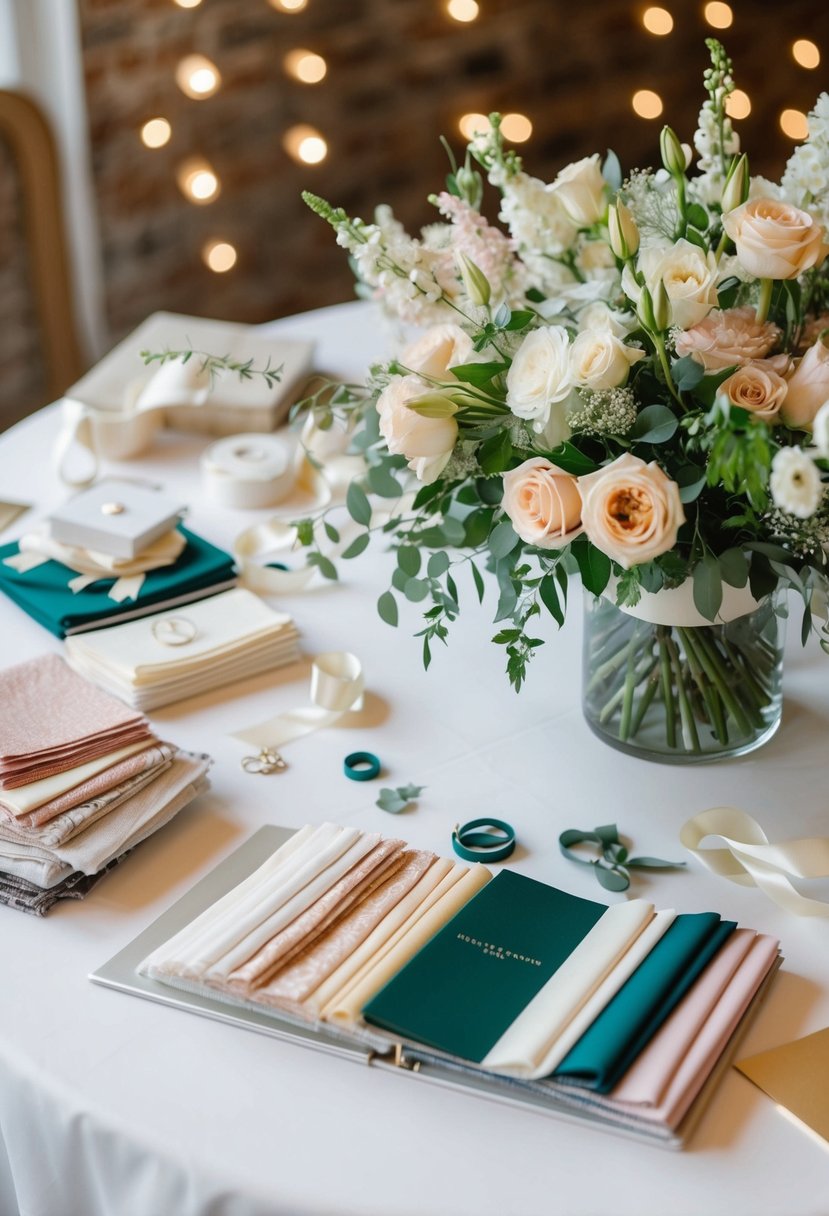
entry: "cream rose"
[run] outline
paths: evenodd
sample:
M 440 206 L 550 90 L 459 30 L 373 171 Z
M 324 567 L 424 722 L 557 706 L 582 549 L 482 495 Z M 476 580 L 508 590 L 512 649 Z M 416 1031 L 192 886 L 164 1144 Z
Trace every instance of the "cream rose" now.
M 692 355 L 708 371 L 715 371 L 764 358 L 780 337 L 781 330 L 770 322 L 757 322 L 755 310 L 749 306 L 724 310 L 712 310 L 705 319 L 678 336 L 676 342 L 676 353 L 680 356 Z
M 788 389 L 785 402 L 780 414 L 781 420 L 790 427 L 809 430 L 816 415 L 829 398 L 829 348 L 821 341 L 817 341 L 800 360 L 788 381 Z
M 474 356 L 472 339 L 457 325 L 448 323 L 431 327 L 416 341 L 406 348 L 400 358 L 400 362 L 412 372 L 437 379 L 446 379 L 451 368 L 472 361 Z
M 558 174 L 552 185 L 553 192 L 561 202 L 571 219 L 580 227 L 588 227 L 602 219 L 607 209 L 607 201 L 604 182 L 599 164 L 599 154 L 594 154 L 567 166 Z
M 682 238 L 669 248 L 654 246 L 639 251 L 638 268 L 644 276 L 647 287 L 653 295 L 659 282 L 663 282 L 670 302 L 672 323 L 684 330 L 700 323 L 717 303 L 718 266 L 715 255 Z M 622 273 L 622 286 L 628 296 L 638 305 L 642 289 L 636 281 L 627 263 Z
M 627 380 L 631 365 L 645 357 L 645 353 L 639 348 L 628 346 L 607 327 L 582 331 L 574 340 L 571 351 L 571 371 L 575 383 L 595 391 L 611 389 L 623 385 Z
M 536 432 L 546 429 L 554 405 L 564 402 L 573 387 L 570 366 L 570 345 L 568 331 L 563 326 L 549 326 L 532 330 L 519 347 L 507 374 L 507 405 L 515 416 L 532 422 Z
M 678 485 L 665 475 L 656 462 L 647 463 L 628 452 L 610 464 L 577 480 L 582 499 L 582 523 L 589 540 L 599 549 L 625 569 L 647 562 L 671 549 L 676 542 L 678 529 L 685 520 Z
M 720 385 L 719 393 L 725 395 L 732 404 L 750 412 L 766 423 L 772 423 L 776 421 L 787 393 L 788 386 L 786 380 L 773 369 L 755 364 L 747 364 L 736 371 Z
M 535 456 L 503 475 L 504 491 L 502 505 L 519 537 L 528 544 L 544 549 L 561 548 L 581 533 L 581 499 L 576 478 L 562 470 L 545 458 Z
M 782 200 L 770 198 L 760 198 L 746 202 L 723 217 L 723 229 L 735 243 L 738 259 L 748 273 L 762 279 L 786 280 L 796 278 L 810 268 L 820 266 L 829 251 L 829 246 L 824 245 L 824 229 L 806 212 Z
M 428 392 L 427 384 L 414 375 L 395 376 L 382 391 L 377 402 L 380 431 L 391 453 L 405 455 L 410 468 L 421 482 L 428 484 L 436 480 L 447 464 L 457 439 L 458 427 L 453 417 L 437 418 L 423 417 L 409 407 L 408 402 Z

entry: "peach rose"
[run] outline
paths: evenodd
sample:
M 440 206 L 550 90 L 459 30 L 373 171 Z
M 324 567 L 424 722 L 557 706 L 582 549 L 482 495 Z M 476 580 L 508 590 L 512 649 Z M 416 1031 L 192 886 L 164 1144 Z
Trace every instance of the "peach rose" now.
M 781 335 L 780 329 L 770 322 L 757 323 L 755 309 L 749 306 L 724 310 L 712 310 L 706 318 L 676 337 L 676 353 L 680 356 L 692 355 L 709 372 L 760 359 L 767 355 Z
M 829 399 L 829 349 L 822 341 L 818 341 L 807 350 L 788 381 L 788 389 L 783 407 L 780 412 L 780 418 L 789 427 L 810 430 L 814 419 L 819 410 Z
M 428 386 L 415 375 L 393 377 L 378 398 L 379 429 L 391 453 L 405 455 L 408 466 L 425 485 L 436 481 L 450 459 L 459 431 L 454 417 L 423 417 L 408 406 L 408 402 L 428 392 Z
M 581 533 L 581 499 L 576 478 L 562 470 L 545 458 L 535 457 L 527 460 L 515 469 L 505 473 L 503 477 L 504 492 L 502 506 L 519 537 L 527 543 L 539 548 L 550 549 L 563 547 Z
M 829 246 L 824 244 L 824 230 L 807 212 L 779 199 L 761 198 L 746 202 L 723 217 L 723 229 L 735 243 L 738 259 L 748 273 L 758 278 L 781 280 L 794 279 L 810 268 L 820 266 L 829 251 Z
M 727 397 L 731 403 L 754 414 L 758 418 L 767 423 L 772 423 L 776 421 L 788 388 L 786 380 L 770 367 L 764 367 L 758 364 L 747 364 L 736 371 L 720 385 L 719 392 Z
M 676 542 L 678 529 L 686 521 L 678 485 L 666 476 L 656 462 L 647 463 L 628 452 L 594 473 L 577 478 L 582 498 L 582 523 L 589 540 L 600 550 L 625 569 L 647 562 L 671 549 Z
M 652 296 L 656 295 L 659 282 L 663 283 L 670 303 L 672 322 L 684 330 L 702 321 L 717 303 L 718 266 L 715 255 L 682 238 L 669 247 L 655 245 L 640 250 L 637 265 Z M 638 305 L 642 289 L 633 272 L 630 263 L 626 263 L 622 275 L 622 287 L 628 297 Z
M 449 378 L 448 373 L 452 367 L 472 361 L 474 356 L 472 339 L 457 325 L 450 323 L 429 327 L 420 338 L 406 348 L 400 358 L 401 364 L 415 373 L 441 380 Z

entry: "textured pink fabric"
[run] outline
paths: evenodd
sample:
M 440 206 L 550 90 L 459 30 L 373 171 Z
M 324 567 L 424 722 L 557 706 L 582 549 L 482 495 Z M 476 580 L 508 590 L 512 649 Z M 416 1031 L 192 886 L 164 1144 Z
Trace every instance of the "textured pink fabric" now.
M 71 768 L 133 742 L 152 737 L 145 718 L 76 674 L 57 655 L 46 655 L 0 672 L 0 787 L 13 788 Z
M 122 784 L 137 774 L 157 766 L 172 755 L 173 749 L 168 745 L 161 745 L 154 739 L 149 741 L 146 748 L 129 756 L 46 803 L 23 815 L 15 816 L 3 804 L 0 797 L 0 813 L 21 828 L 38 828 L 65 812 L 97 798 L 102 794 Z
M 404 841 L 389 839 L 382 841 L 354 866 L 322 896 L 284 929 L 273 937 L 242 966 L 229 975 L 230 986 L 244 990 L 252 984 L 263 982 L 278 966 L 284 966 L 299 951 L 308 947 L 336 921 L 340 919 L 357 903 L 366 898 L 380 885 L 405 864 Z
M 296 1008 L 359 946 L 376 926 L 414 886 L 436 859 L 434 854 L 418 851 L 406 853 L 406 862 L 402 869 L 356 907 L 308 949 L 304 950 L 283 968 L 264 987 L 251 989 L 248 999 L 274 1006 L 286 1005 Z
M 716 1064 L 760 985 L 767 975 L 778 954 L 779 942 L 775 939 L 746 930 L 753 938 L 748 951 L 738 964 L 724 990 L 709 1003 L 707 1016 L 699 1025 L 699 1015 L 704 1006 L 697 989 L 706 976 L 705 972 L 665 1025 L 674 1024 L 673 1033 L 681 1038 L 680 1026 L 684 1016 L 697 1027 L 687 1050 L 661 1088 L 661 1097 L 655 1105 L 622 1103 L 642 1118 L 674 1128 L 679 1124 Z M 611 1096 L 615 1103 L 619 1092 L 628 1079 L 627 1074 Z

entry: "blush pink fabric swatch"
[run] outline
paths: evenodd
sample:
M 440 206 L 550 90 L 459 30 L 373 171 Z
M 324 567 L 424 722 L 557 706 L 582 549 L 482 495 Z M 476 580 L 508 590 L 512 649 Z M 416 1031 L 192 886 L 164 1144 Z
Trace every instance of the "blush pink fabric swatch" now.
M 308 1016 L 300 1004 L 360 945 L 376 926 L 408 893 L 437 859 L 431 852 L 407 851 L 405 863 L 399 872 L 381 885 L 369 898 L 365 899 L 308 949 L 300 953 L 263 986 L 250 991 L 249 1000 L 273 1006 L 289 1006 Z
M 152 739 L 144 749 L 127 757 L 48 802 L 23 815 L 15 816 L 0 803 L 0 812 L 19 827 L 32 829 L 40 827 L 67 811 L 92 801 L 138 774 L 157 767 L 172 756 L 174 749 L 168 744 L 162 744 Z
M 741 952 L 737 942 L 729 952 L 730 942 L 725 945 L 609 1097 L 612 1102 L 637 1113 L 638 1117 L 673 1128 L 677 1126 L 707 1079 L 751 1001 L 778 956 L 779 942 L 774 938 L 747 930 L 736 930 L 732 937 L 744 935 L 742 944 L 748 947 Z M 625 1095 L 635 1097 L 639 1101 L 624 1101 Z
M 0 672 L 0 788 L 15 788 L 41 778 L 63 772 L 133 742 L 153 738 L 145 718 L 76 674 L 57 655 L 46 655 Z
M 377 845 L 314 903 L 285 928 L 273 937 L 244 964 L 230 973 L 228 986 L 243 991 L 253 984 L 262 983 L 279 967 L 286 965 L 299 951 L 310 946 L 329 928 L 359 902 L 367 897 L 405 864 L 403 840 L 385 839 Z

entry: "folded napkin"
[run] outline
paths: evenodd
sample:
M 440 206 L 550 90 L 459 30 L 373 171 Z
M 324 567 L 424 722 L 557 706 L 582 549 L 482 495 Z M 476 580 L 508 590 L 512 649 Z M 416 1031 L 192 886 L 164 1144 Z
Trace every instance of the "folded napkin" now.
M 679 916 L 626 983 L 600 1014 L 554 1071 L 557 1079 L 605 1093 L 609 1092 L 668 1016 L 734 930 L 735 923 L 722 921 L 715 913 L 703 913 Z
M 109 594 L 116 580 L 105 575 L 88 585 L 72 587 L 76 572 L 58 561 L 49 560 L 30 570 L 17 570 L 8 561 L 18 562 L 20 550 L 17 542 L 0 547 L 0 589 L 37 621 L 58 637 L 104 626 L 198 600 L 234 585 L 235 577 L 232 557 L 182 526 L 179 530 L 186 543 L 179 557 L 170 565 L 146 572 L 137 599 L 117 603 Z
M 185 641 L 173 646 L 164 640 L 164 616 L 134 621 L 102 631 L 68 638 L 66 651 L 69 663 L 84 676 L 142 709 L 151 709 L 296 660 L 298 656 L 298 633 L 289 615 L 275 612 L 252 592 L 237 588 L 203 601 L 172 616 L 184 619 Z
M 0 788 L 12 789 L 71 769 L 140 740 L 153 740 L 145 718 L 93 686 L 73 672 L 57 655 L 46 655 L 0 672 L 0 703 L 4 707 L 0 724 Z
M 97 874 L 89 876 L 78 872 L 71 874 L 50 888 L 44 889 L 36 885 L 0 872 L 0 904 L 34 915 L 45 916 L 57 902 L 67 899 L 83 899 L 90 890 L 111 870 L 122 862 L 126 854 L 114 859 Z

